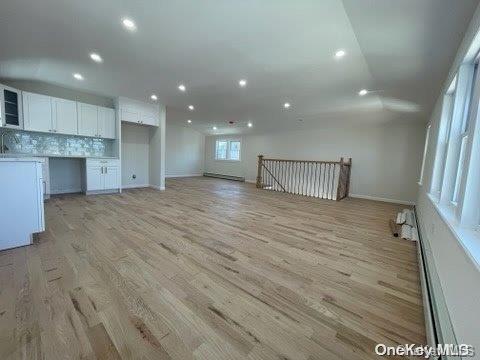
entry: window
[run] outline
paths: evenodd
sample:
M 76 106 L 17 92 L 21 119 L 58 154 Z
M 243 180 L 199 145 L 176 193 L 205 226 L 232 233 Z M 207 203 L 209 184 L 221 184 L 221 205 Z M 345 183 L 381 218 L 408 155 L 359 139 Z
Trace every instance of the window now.
M 425 167 L 426 158 L 428 149 L 430 134 L 431 129 L 431 125 L 430 124 L 427 128 L 426 136 L 425 141 L 423 157 L 421 169 L 420 178 L 418 183 L 421 185 L 423 184 L 423 180 Z
M 455 96 L 455 89 L 457 76 L 455 76 L 446 93 L 443 100 L 442 112 L 441 116 L 439 132 L 437 142 L 437 148 L 434 163 L 434 168 L 431 186 L 431 194 L 439 200 L 444 176 L 445 164 L 449 140 L 450 129 L 452 121 L 454 100 Z
M 240 141 L 231 141 L 230 143 L 229 152 L 230 156 L 230 160 L 240 160 Z
M 217 140 L 216 143 L 216 154 L 215 158 L 218 160 L 226 160 L 227 158 L 227 152 L 228 142 L 226 141 L 221 141 Z
M 241 142 L 238 140 L 217 140 L 215 147 L 215 160 L 221 160 L 240 161 L 241 147 Z
M 459 205 L 458 204 L 458 198 L 463 174 L 465 165 L 465 160 L 466 148 L 468 139 L 468 135 L 466 135 L 462 137 L 462 138 L 460 151 L 458 165 L 456 174 L 454 190 L 453 194 L 452 203 L 455 206 Z
M 474 242 L 479 240 L 479 235 L 469 235 L 468 231 L 475 229 L 480 230 L 480 106 L 480 71 L 478 71 L 478 58 L 474 61 L 466 62 L 461 65 L 455 78 L 444 95 L 441 118 L 438 130 L 437 146 L 434 161 L 434 166 L 430 188 L 430 195 L 440 213 L 458 234 L 464 234 L 457 236 L 466 248 L 472 249 L 472 236 L 477 238 Z M 480 260 L 479 248 L 477 244 L 474 248 L 478 254 L 473 256 Z M 427 142 L 430 135 L 427 130 Z M 422 170 L 420 181 L 424 175 Z

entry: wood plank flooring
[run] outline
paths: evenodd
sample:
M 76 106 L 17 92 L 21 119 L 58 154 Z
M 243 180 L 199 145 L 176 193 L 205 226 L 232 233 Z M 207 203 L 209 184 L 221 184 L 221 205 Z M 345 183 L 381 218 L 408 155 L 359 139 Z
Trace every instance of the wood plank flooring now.
M 415 244 L 389 235 L 388 220 L 401 206 L 358 199 L 348 199 L 338 202 L 258 190 L 253 185 L 209 178 L 168 179 L 165 193 L 150 189 L 127 190 L 122 194 L 94 196 L 72 195 L 53 198 L 46 205 L 47 229 L 32 246 L 0 252 L 0 359 L 222 359 L 310 359 L 374 359 L 374 347 L 378 342 L 388 344 L 425 343 L 425 334 Z

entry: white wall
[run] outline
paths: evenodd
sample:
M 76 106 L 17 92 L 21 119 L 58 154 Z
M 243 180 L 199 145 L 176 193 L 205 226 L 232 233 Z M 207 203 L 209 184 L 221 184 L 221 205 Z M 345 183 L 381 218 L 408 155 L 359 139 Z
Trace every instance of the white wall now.
M 243 135 L 242 140 L 242 162 L 230 162 L 214 161 L 214 155 L 215 137 L 207 137 L 206 144 L 206 171 L 211 172 L 245 177 L 247 181 L 255 181 L 257 170 L 257 157 L 260 153 L 267 157 L 288 159 L 311 160 L 339 160 L 341 156 L 347 158 L 351 157 L 353 162 L 351 180 L 351 194 L 355 195 L 385 199 L 401 202 L 412 202 L 416 199 L 417 191 L 416 183 L 418 179 L 425 129 L 423 124 L 410 122 L 406 123 L 388 123 L 353 126 L 333 127 L 275 133 L 260 135 Z
M 165 190 L 165 180 L 166 158 L 165 150 L 166 148 L 166 108 L 160 104 L 159 109 L 159 127 L 150 127 L 149 140 L 149 167 L 150 173 L 149 180 L 151 186 L 159 190 Z
M 432 260 L 436 270 L 449 314 L 458 343 L 473 344 L 476 348 L 476 358 L 480 358 L 480 308 L 479 304 L 480 294 L 480 273 L 479 269 L 468 255 L 448 226 L 443 220 L 427 194 L 431 181 L 433 169 L 434 157 L 438 135 L 442 103 L 441 95 L 438 99 L 430 121 L 431 127 L 431 135 L 426 160 L 426 165 L 423 186 L 420 187 L 417 203 L 422 236 L 424 240 L 431 250 Z M 474 37 L 480 29 L 480 6 L 475 13 L 458 52 L 442 91 L 443 95 L 452 80 Z
M 246 150 L 247 146 L 246 141 L 246 136 L 242 136 L 207 136 L 205 140 L 205 172 L 242 177 L 246 177 L 247 161 Z M 222 139 L 233 139 L 241 141 L 241 150 L 240 161 L 231 161 L 215 160 L 215 144 L 216 140 L 221 138 Z
M 122 187 L 136 187 L 147 186 L 150 184 L 149 180 L 149 127 L 145 126 L 141 126 L 122 123 L 122 129 L 121 133 L 122 141 Z M 133 175 L 136 175 L 136 179 L 133 179 Z
M 84 171 L 83 167 L 84 159 L 53 158 L 49 158 L 50 188 L 51 194 L 75 193 L 83 191 L 84 187 Z
M 166 143 L 166 177 L 187 176 L 194 176 L 203 174 L 205 147 L 205 135 L 193 129 L 179 125 L 172 121 L 167 120 L 166 129 L 167 134 Z

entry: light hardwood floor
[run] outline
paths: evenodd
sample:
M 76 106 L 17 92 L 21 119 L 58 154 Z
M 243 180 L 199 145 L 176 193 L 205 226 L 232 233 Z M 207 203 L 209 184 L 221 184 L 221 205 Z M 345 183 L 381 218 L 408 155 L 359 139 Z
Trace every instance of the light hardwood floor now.
M 348 199 L 337 202 L 258 190 L 253 185 L 207 178 L 169 179 L 165 193 L 149 189 L 129 190 L 120 195 L 85 196 L 75 195 L 52 198 L 46 205 L 47 229 L 33 246 L 0 252 L 0 359 L 234 359 L 371 359 L 375 344 L 425 343 L 425 334 L 415 244 L 389 235 L 388 220 L 401 206 L 358 199 Z

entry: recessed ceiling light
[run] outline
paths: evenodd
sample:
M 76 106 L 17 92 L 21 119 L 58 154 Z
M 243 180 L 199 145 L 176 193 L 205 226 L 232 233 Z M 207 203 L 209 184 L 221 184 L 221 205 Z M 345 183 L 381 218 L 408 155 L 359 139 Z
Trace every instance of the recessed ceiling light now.
M 364 89 L 361 90 L 357 93 L 361 96 L 366 96 L 364 95 L 368 94 L 368 90 Z
M 344 50 L 337 50 L 335 53 L 335 57 L 339 59 L 344 57 L 346 55 L 346 51 Z
M 178 84 L 178 89 L 183 92 L 187 91 L 186 90 L 186 89 L 185 85 L 181 84 L 179 86 Z
M 287 102 L 285 103 L 284 104 L 284 108 L 288 109 L 289 107 L 290 109 L 291 104 Z
M 102 57 L 99 54 L 95 53 L 91 53 L 90 56 L 90 58 L 94 61 L 98 63 L 102 63 L 103 61 Z
M 215 126 L 214 125 L 213 130 L 217 130 L 217 127 Z
M 84 77 L 79 73 L 74 73 L 73 76 L 75 79 L 80 80 L 84 80 Z
M 190 124 L 191 122 L 192 124 L 192 120 L 189 119 L 189 120 L 186 121 Z
M 153 94 L 150 96 L 151 100 L 155 101 L 159 100 L 158 99 L 157 95 Z
M 192 111 L 195 109 L 193 105 L 189 105 L 188 108 L 191 112 Z
M 249 121 L 247 125 L 249 126 L 247 127 L 251 127 L 254 125 L 250 122 Z
M 122 21 L 123 26 L 128 30 L 133 31 L 137 29 L 136 25 L 134 21 L 128 18 L 123 18 Z
M 247 84 L 247 80 L 243 79 L 239 80 L 239 86 L 241 87 L 245 87 Z

